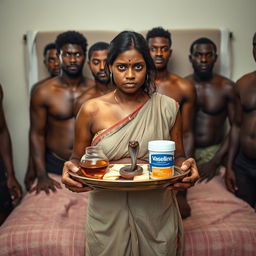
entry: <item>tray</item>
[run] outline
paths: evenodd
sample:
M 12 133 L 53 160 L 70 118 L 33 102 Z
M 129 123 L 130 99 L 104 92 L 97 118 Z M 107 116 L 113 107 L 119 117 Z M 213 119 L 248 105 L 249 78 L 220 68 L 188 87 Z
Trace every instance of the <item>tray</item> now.
M 71 172 L 68 173 L 76 180 L 80 182 L 93 188 L 98 188 L 110 190 L 125 191 L 136 191 L 143 190 L 162 189 L 171 184 L 173 184 L 179 182 L 186 176 L 189 174 L 190 170 L 183 172 L 179 167 L 175 166 L 174 171 L 175 173 L 173 177 L 161 179 L 154 180 L 156 179 L 136 180 L 118 180 L 96 179 L 90 178 Z M 115 164 L 115 168 L 117 165 L 121 166 L 119 168 L 124 166 L 123 164 Z M 114 165 L 110 165 L 110 170 L 113 166 Z M 141 165 L 144 167 L 145 169 L 145 165 Z

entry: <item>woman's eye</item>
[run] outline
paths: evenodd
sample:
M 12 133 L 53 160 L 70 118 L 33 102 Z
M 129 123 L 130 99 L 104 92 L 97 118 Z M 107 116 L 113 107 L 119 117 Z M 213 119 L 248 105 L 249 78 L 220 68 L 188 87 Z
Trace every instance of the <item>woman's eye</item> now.
M 123 71 L 124 71 L 126 67 L 124 66 L 126 65 L 119 65 L 117 66 L 118 70 Z
M 143 66 L 144 65 L 138 64 L 136 65 L 135 66 L 135 70 L 138 71 L 142 70 Z

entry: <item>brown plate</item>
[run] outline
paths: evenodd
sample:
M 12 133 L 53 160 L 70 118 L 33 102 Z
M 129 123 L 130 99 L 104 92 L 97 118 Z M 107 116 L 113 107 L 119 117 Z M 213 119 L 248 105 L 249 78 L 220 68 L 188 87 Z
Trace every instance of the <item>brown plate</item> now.
M 158 189 L 163 188 L 171 184 L 173 184 L 181 181 L 184 177 L 188 175 L 190 171 L 183 172 L 179 167 L 175 166 L 174 171 L 175 173 L 173 177 L 160 179 L 154 180 L 156 179 L 140 180 L 135 181 L 133 180 L 116 180 L 96 179 L 90 178 L 83 176 L 70 172 L 69 173 L 74 179 L 81 182 L 82 183 L 94 188 L 98 188 L 111 190 L 124 191 L 130 191 L 147 190 Z

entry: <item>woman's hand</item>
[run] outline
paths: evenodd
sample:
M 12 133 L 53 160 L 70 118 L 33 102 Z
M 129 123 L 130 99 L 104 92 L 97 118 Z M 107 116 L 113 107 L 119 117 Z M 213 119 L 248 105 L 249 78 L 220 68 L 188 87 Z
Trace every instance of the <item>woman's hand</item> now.
M 179 191 L 187 189 L 194 185 L 197 180 L 199 179 L 199 175 L 197 166 L 195 161 L 193 158 L 189 158 L 182 163 L 181 167 L 182 171 L 186 172 L 186 171 L 190 169 L 190 174 L 184 178 L 183 178 L 181 182 L 170 185 L 166 188 L 169 190 L 177 190 Z
M 72 161 L 66 161 L 64 164 L 62 176 L 61 182 L 65 185 L 65 187 L 74 192 L 85 192 L 93 190 L 91 187 L 83 185 L 83 184 L 79 182 L 72 179 L 68 172 L 70 171 L 74 173 L 76 173 L 80 170 L 79 169 L 78 163 L 76 163 Z

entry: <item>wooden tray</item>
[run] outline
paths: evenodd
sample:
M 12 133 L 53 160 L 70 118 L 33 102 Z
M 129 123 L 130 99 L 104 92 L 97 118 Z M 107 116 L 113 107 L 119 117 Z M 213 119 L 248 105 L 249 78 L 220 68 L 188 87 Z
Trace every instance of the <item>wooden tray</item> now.
M 175 166 L 174 171 L 175 173 L 173 177 L 161 179 L 131 180 L 118 180 L 100 179 L 96 179 L 90 178 L 77 174 L 70 172 L 69 173 L 74 179 L 80 182 L 93 188 L 98 188 L 111 190 L 124 191 L 134 191 L 143 190 L 162 189 L 171 184 L 173 184 L 179 182 L 185 177 L 189 174 L 190 170 L 183 172 L 179 167 Z M 125 166 L 122 164 L 115 164 L 115 166 L 119 165 L 120 167 Z M 112 169 L 113 165 L 109 167 Z M 145 165 L 143 165 L 143 168 L 145 168 Z

